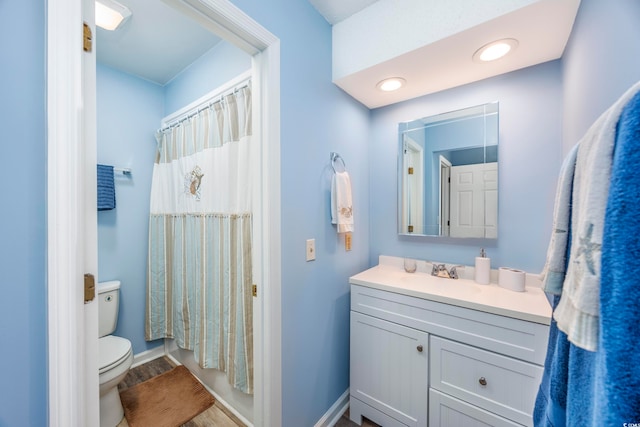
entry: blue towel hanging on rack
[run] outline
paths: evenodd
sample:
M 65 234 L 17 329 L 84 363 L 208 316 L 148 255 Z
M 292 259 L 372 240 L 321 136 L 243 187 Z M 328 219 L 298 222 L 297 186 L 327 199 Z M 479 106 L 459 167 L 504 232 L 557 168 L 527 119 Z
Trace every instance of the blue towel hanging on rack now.
M 110 210 L 116 207 L 115 191 L 114 174 L 114 170 L 113 166 L 98 164 L 97 167 L 97 207 L 99 211 L 106 210 Z

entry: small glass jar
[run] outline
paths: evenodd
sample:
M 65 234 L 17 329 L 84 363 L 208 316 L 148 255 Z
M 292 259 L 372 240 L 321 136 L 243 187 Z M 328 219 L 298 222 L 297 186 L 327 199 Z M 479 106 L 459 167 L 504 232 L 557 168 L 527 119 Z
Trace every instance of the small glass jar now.
M 416 271 L 417 267 L 417 263 L 415 259 L 408 258 L 404 258 L 404 270 L 408 273 L 413 273 Z

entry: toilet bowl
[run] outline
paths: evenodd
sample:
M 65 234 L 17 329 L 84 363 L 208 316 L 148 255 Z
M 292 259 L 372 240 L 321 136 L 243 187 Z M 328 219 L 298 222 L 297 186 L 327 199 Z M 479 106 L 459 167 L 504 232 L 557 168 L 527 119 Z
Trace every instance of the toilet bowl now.
M 122 406 L 117 385 L 124 379 L 133 362 L 133 356 L 131 342 L 124 338 L 112 335 L 116 328 L 119 303 L 119 295 L 120 281 L 111 281 L 98 284 L 99 306 L 99 382 L 100 404 L 100 427 L 114 427 L 118 425 L 124 416 L 124 411 Z
M 100 427 L 114 427 L 121 421 L 124 415 L 124 411 L 121 403 L 118 389 L 118 385 L 126 376 L 133 362 L 133 356 L 130 341 L 120 337 L 109 335 L 99 339 L 99 381 L 100 403 Z

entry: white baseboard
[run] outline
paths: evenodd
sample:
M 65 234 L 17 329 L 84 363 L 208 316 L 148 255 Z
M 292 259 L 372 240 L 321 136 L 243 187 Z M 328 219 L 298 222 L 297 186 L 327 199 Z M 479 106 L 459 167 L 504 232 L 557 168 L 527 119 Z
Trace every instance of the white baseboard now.
M 165 356 L 165 349 L 163 344 L 159 346 L 154 348 L 134 355 L 134 359 L 133 361 L 132 368 L 136 367 L 143 364 L 161 357 Z
M 178 348 L 174 340 L 165 339 L 164 344 L 152 349 L 134 355 L 133 368 L 161 357 L 165 357 L 165 356 L 177 365 L 182 365 L 182 362 L 177 359 L 171 352 L 178 350 Z M 233 414 L 248 427 L 253 427 L 253 424 L 245 417 L 236 410 L 233 406 L 229 404 L 217 393 L 205 383 L 194 373 L 194 375 L 213 396 L 217 401 Z M 326 424 L 326 426 L 333 426 L 346 409 L 346 406 L 332 424 Z M 347 403 L 348 401 L 348 389 L 347 391 Z
M 194 376 L 205 388 L 209 392 L 210 392 L 217 401 L 234 415 L 243 423 L 248 427 L 254 427 L 252 423 L 248 420 L 234 408 L 230 405 L 223 399 L 217 393 L 201 380 L 198 376 L 194 374 Z M 182 363 L 175 357 L 171 354 L 167 352 L 166 356 L 177 365 L 182 365 Z M 166 345 L 167 349 L 172 347 L 170 345 Z
M 333 427 L 339 420 L 349 407 L 349 388 L 348 388 L 329 409 L 323 416 L 315 425 L 315 427 Z

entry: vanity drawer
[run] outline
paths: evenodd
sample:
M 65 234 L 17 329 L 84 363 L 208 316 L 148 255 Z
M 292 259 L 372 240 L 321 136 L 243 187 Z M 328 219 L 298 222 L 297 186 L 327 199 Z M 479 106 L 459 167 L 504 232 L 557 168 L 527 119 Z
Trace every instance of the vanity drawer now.
M 537 392 L 543 373 L 542 367 L 438 337 L 432 336 L 430 342 L 430 387 L 448 394 L 524 425 L 532 426 L 532 412 Z
M 447 304 L 358 285 L 351 284 L 351 310 L 400 324 L 426 332 L 458 341 L 533 363 L 543 365 L 546 354 L 549 326 L 541 324 Z
M 521 427 L 520 425 L 489 412 L 432 389 L 429 392 L 429 427 L 476 427 L 481 426 L 504 427 Z

